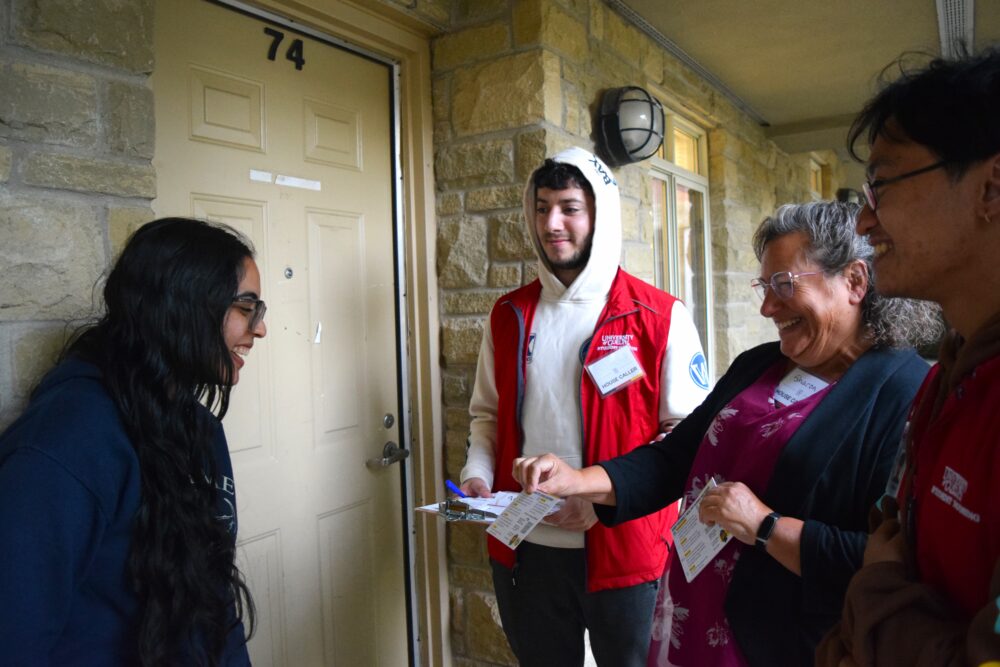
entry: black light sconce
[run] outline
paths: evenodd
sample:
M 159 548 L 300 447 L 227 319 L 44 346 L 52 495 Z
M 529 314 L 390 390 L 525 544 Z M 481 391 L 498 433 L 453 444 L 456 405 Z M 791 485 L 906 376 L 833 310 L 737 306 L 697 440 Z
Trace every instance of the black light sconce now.
M 633 86 L 607 90 L 602 97 L 599 119 L 599 140 L 611 166 L 619 166 L 643 160 L 655 154 L 663 140 L 665 122 L 662 104 L 643 89 Z

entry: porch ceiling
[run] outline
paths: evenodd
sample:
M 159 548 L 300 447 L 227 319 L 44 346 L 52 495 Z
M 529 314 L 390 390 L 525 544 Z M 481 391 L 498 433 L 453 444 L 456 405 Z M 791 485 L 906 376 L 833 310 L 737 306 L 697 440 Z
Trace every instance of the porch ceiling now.
M 768 127 L 768 133 L 783 149 L 793 152 L 829 148 L 842 151 L 849 122 L 876 88 L 878 73 L 903 52 L 916 50 L 941 53 L 936 0 L 842 0 L 832 1 L 797 0 L 619 0 L 610 4 L 624 5 L 677 46 L 747 104 Z M 974 13 L 974 39 L 976 48 L 1000 42 L 1000 1 L 978 0 Z

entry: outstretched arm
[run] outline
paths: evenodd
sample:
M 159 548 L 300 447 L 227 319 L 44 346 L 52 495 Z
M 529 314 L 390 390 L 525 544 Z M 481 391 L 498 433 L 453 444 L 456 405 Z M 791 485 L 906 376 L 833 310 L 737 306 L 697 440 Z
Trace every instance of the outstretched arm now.
M 592 466 L 578 470 L 571 467 L 558 457 L 551 453 L 535 457 L 523 457 L 514 460 L 513 474 L 527 493 L 537 490 L 559 497 L 575 496 L 596 504 L 615 505 L 615 492 L 610 478 L 601 466 Z

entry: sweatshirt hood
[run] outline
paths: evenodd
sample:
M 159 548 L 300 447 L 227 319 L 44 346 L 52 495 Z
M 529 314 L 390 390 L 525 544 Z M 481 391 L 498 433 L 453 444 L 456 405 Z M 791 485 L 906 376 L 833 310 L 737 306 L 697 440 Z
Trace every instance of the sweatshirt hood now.
M 544 293 L 556 299 L 582 301 L 604 298 L 607 294 L 619 268 L 622 242 L 620 196 L 617 182 L 609 167 L 595 155 L 581 148 L 573 147 L 557 154 L 551 158 L 556 162 L 570 164 L 578 168 L 594 190 L 594 203 L 595 213 L 591 255 L 586 266 L 569 286 L 564 286 L 553 272 L 537 234 L 535 226 L 535 190 L 530 176 L 524 190 L 524 213 L 529 235 L 532 240 L 538 260 L 538 273 Z

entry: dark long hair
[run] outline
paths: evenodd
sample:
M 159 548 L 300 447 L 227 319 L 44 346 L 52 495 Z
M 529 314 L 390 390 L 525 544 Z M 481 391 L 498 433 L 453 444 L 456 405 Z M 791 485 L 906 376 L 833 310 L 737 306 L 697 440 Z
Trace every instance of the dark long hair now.
M 235 620 L 245 620 L 252 633 L 255 614 L 251 596 L 235 563 L 234 539 L 227 524 L 217 519 L 216 471 L 212 451 L 219 423 L 203 406 L 207 405 L 220 420 L 227 410 L 234 367 L 221 330 L 242 276 L 245 259 L 254 256 L 251 244 L 237 232 L 225 226 L 181 218 L 166 218 L 146 224 L 131 237 L 111 272 L 104 288 L 105 314 L 68 346 L 66 354 L 81 357 L 97 365 L 139 459 L 142 483 L 140 506 L 134 521 L 127 577 L 139 600 L 138 651 L 143 666 L 175 664 L 177 660 L 215 666 Z M 237 619 L 232 618 L 228 609 L 235 602 Z
M 996 121 L 1000 110 L 1000 46 L 994 46 L 974 55 L 966 53 L 954 60 L 939 58 L 931 60 L 916 53 L 905 54 L 885 68 L 880 76 L 881 90 L 869 100 L 853 122 L 848 134 L 848 148 L 853 157 L 862 161 L 856 149 L 860 139 L 870 147 L 879 135 L 896 142 L 911 140 L 926 147 L 946 163 L 944 168 L 955 179 L 960 178 L 971 165 L 996 154 L 1000 149 L 1000 124 Z M 888 81 L 893 74 L 899 74 L 895 80 Z

